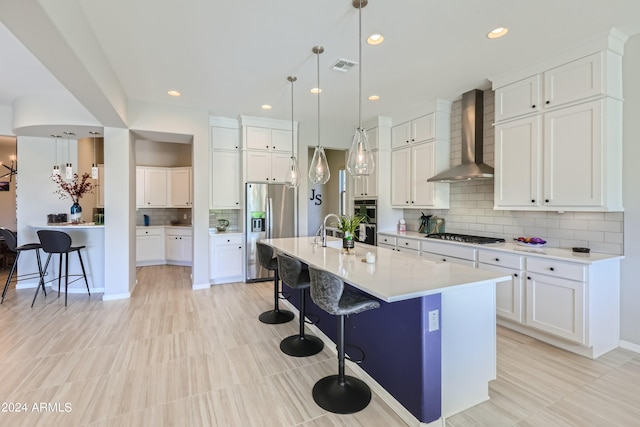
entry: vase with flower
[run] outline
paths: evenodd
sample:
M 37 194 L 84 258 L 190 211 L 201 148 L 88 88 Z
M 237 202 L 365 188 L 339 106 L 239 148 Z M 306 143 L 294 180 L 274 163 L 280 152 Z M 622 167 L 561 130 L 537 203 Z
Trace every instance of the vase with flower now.
M 58 185 L 58 189 L 54 192 L 59 195 L 60 199 L 69 198 L 71 199 L 73 203 L 70 209 L 70 223 L 81 223 L 82 209 L 79 203 L 84 194 L 91 193 L 94 189 L 93 183 L 89 180 L 91 176 L 89 173 L 84 173 L 80 178 L 76 172 L 70 181 L 66 181 L 61 175 L 55 174 L 51 177 L 52 181 Z

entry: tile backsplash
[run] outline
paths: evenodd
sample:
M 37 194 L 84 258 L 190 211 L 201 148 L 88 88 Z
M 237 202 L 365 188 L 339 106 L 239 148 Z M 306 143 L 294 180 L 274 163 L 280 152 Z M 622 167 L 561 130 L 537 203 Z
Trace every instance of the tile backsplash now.
M 216 209 L 214 210 L 209 210 L 209 220 L 210 228 L 216 227 L 218 219 L 226 219 L 229 221 L 229 225 L 227 229 L 235 231 L 240 229 L 240 209 Z
M 192 213 L 190 208 L 152 208 L 146 209 L 142 208 L 136 210 L 136 226 L 144 226 L 144 215 L 148 215 L 150 219 L 150 226 L 170 225 L 173 220 L 185 225 L 191 225 Z
M 576 246 L 588 247 L 597 252 L 619 255 L 623 253 L 623 212 L 580 212 L 512 211 L 493 210 L 494 200 L 494 180 L 490 179 L 450 183 L 450 210 L 429 210 L 405 209 L 403 214 L 409 231 L 418 231 L 421 213 L 436 215 L 446 219 L 445 228 L 447 232 L 464 233 L 504 238 L 508 240 L 522 236 L 535 236 L 545 238 L 548 246 L 566 248 Z M 494 110 L 494 95 L 492 90 L 484 91 L 484 162 L 494 166 L 494 132 L 493 128 Z M 460 164 L 461 154 L 461 101 L 455 101 L 452 106 L 451 123 L 451 165 Z

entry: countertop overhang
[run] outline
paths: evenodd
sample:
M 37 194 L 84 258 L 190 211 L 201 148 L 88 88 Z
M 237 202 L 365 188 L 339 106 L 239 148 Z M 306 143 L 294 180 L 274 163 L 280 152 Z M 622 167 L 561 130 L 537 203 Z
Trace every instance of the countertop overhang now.
M 356 244 L 354 254 L 343 254 L 341 248 L 342 240 L 328 237 L 328 247 L 323 247 L 319 244 L 314 244 L 314 237 L 299 237 L 297 238 L 267 239 L 261 240 L 279 251 L 298 259 L 311 266 L 328 271 L 340 277 L 347 283 L 383 301 L 391 303 L 443 292 L 449 289 L 487 284 L 509 279 L 511 276 L 498 273 L 450 263 L 438 263 L 421 258 L 396 252 L 386 248 Z M 374 253 L 377 261 L 371 264 L 362 261 L 368 251 Z

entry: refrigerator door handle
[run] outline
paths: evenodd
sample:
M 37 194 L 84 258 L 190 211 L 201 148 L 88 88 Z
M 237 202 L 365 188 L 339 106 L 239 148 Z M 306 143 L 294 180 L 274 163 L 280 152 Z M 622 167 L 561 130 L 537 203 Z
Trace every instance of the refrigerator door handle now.
M 273 221 L 272 212 L 273 214 L 272 205 L 272 198 L 268 198 L 267 200 L 267 204 L 266 209 L 267 209 L 266 216 L 266 238 L 271 240 L 273 229 L 272 230 L 273 225 Z

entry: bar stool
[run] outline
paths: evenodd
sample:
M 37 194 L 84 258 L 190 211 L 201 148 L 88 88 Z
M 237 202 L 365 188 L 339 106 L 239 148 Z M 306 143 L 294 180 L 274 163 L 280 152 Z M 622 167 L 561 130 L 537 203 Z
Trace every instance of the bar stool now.
M 309 266 L 309 270 L 311 285 L 310 291 L 311 297 L 315 304 L 330 314 L 338 316 L 337 346 L 338 354 L 338 375 L 333 375 L 322 378 L 314 385 L 312 393 L 314 401 L 322 408 L 334 413 L 348 414 L 360 411 L 368 405 L 371 399 L 371 391 L 367 384 L 355 377 L 345 375 L 345 354 L 344 343 L 345 315 L 355 314 L 380 307 L 379 302 L 364 295 L 345 288 L 342 279 L 324 270 L 319 270 Z
M 305 335 L 305 290 L 310 287 L 309 269 L 298 260 L 284 254 L 278 254 L 277 258 L 279 275 L 283 282 L 287 284 L 290 288 L 298 289 L 300 297 L 299 320 L 299 334 L 290 336 L 282 340 L 280 344 L 280 349 L 286 354 L 297 357 L 304 357 L 313 355 L 321 352 L 325 344 L 318 337 L 311 335 Z
M 48 254 L 43 271 L 43 273 L 47 270 L 52 254 L 59 254 L 58 296 L 60 296 L 60 291 L 62 272 L 62 260 L 64 254 L 65 264 L 65 308 L 67 305 L 67 301 L 69 277 L 68 254 L 71 252 L 77 252 L 88 294 L 90 294 L 86 273 L 80 250 L 85 248 L 85 246 L 71 246 L 72 240 L 68 234 L 60 231 L 48 230 L 39 230 L 37 233 L 41 243 L 43 251 Z M 35 302 L 40 286 L 37 289 L 32 303 L 32 307 Z M 41 284 L 44 289 L 44 274 L 41 275 Z
M 274 309 L 264 312 L 259 316 L 259 320 L 264 323 L 271 324 L 276 324 L 285 323 L 293 319 L 294 315 L 291 311 L 279 309 L 279 281 L 278 264 L 277 259 L 274 255 L 274 251 L 272 247 L 260 242 L 256 243 L 257 248 L 258 260 L 261 266 L 266 269 L 274 272 Z
M 17 267 L 19 258 L 21 253 L 27 251 L 34 250 L 36 251 L 36 255 L 38 267 L 38 273 L 29 273 L 16 276 L 16 282 L 21 279 L 38 277 L 42 278 L 42 268 L 40 254 L 40 250 L 42 247 L 40 243 L 28 243 L 23 245 L 17 246 L 17 239 L 14 233 L 6 228 L 0 226 L 0 234 L 3 238 L 7 247 L 8 251 L 15 253 L 15 257 L 4 288 L 0 304 L 4 302 L 7 291 Z M 42 282 L 43 292 L 47 295 L 41 279 L 38 285 L 38 288 Z

